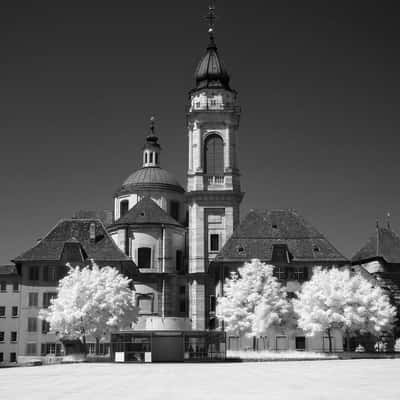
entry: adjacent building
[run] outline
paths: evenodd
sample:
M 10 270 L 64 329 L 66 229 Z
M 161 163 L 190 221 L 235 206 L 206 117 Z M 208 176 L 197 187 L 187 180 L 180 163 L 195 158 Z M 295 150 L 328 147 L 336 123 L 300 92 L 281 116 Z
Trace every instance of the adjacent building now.
M 254 258 L 275 266 L 274 273 L 276 277 L 286 288 L 289 298 L 295 296 L 295 292 L 301 289 L 301 285 L 310 278 L 314 267 L 319 266 L 327 268 L 338 267 L 348 264 L 348 260 L 313 226 L 295 210 L 271 210 L 263 211 L 251 210 L 243 220 L 216 257 L 209 270 L 209 276 L 211 281 L 208 305 L 209 326 L 213 328 L 221 326 L 215 317 L 215 310 L 216 298 L 224 293 L 223 285 L 226 278 L 246 262 Z M 267 349 L 280 351 L 287 350 L 300 350 L 327 351 L 329 347 L 329 339 L 323 335 L 307 339 L 301 330 L 283 326 L 279 328 L 269 329 L 265 336 L 252 339 L 232 336 L 228 336 L 228 348 L 234 350 L 245 349 L 263 350 Z M 333 351 L 342 351 L 342 335 L 336 332 L 333 338 Z
M 20 291 L 21 287 L 20 282 L 20 278 L 14 265 L 6 265 L 4 266 L 0 266 L 0 364 L 12 364 L 17 362 L 19 334 L 20 310 Z
M 71 342 L 72 349 L 63 346 L 57 334 L 50 331 L 49 323 L 38 318 L 40 309 L 48 307 L 52 298 L 56 296 L 58 283 L 68 272 L 68 263 L 72 266 L 82 266 L 89 265 L 92 260 L 100 266 L 110 265 L 128 276 L 133 277 L 136 270 L 135 264 L 123 253 L 119 249 L 110 236 L 100 220 L 92 219 L 67 219 L 61 221 L 42 239 L 37 242 L 33 247 L 14 259 L 19 285 L 18 297 L 14 296 L 15 304 L 9 304 L 10 312 L 18 315 L 17 344 L 16 351 L 19 362 L 38 359 L 49 356 L 63 356 L 74 350 L 76 343 Z M 18 311 L 14 312 L 10 306 L 18 307 Z M 89 345 L 89 348 L 94 350 L 94 345 Z

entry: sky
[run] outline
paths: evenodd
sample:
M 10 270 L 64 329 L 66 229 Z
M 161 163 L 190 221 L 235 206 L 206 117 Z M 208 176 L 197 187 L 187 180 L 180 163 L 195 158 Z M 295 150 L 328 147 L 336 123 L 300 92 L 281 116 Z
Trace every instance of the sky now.
M 185 109 L 189 90 L 194 87 L 194 71 L 207 46 L 207 0 L 87 1 L 4 1 L 0 2 L 0 216 L 0 264 L 5 264 L 29 248 L 62 218 L 67 218 L 80 209 L 100 210 L 111 209 L 113 196 L 127 176 L 140 167 L 142 145 L 148 132 L 149 118 L 154 114 L 163 151 L 161 162 L 185 186 L 187 163 L 187 137 Z M 399 144 L 400 34 L 398 22 L 400 16 L 395 2 L 362 1 L 240 1 L 217 0 L 216 42 L 221 56 L 231 76 L 231 86 L 238 91 L 242 108 L 239 149 L 242 189 L 246 192 L 241 211 L 242 219 L 250 209 L 294 208 L 313 224 L 346 256 L 351 257 L 374 231 L 377 218 L 383 226 L 390 211 L 390 224 L 396 232 L 400 230 Z

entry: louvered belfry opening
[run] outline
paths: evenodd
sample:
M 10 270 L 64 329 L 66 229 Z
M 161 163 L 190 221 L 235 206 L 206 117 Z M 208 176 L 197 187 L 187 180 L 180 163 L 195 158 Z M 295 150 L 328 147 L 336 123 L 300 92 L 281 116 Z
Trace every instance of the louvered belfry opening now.
M 224 163 L 223 142 L 222 138 L 218 134 L 213 134 L 208 136 L 205 142 L 205 171 L 208 176 L 224 176 Z

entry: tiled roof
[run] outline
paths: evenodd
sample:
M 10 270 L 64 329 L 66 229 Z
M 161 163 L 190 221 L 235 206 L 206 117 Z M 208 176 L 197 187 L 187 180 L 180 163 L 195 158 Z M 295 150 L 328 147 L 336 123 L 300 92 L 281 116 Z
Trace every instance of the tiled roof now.
M 294 210 L 269 210 L 265 211 L 251 211 L 238 227 L 217 256 L 216 261 L 245 261 L 254 258 L 258 258 L 269 263 L 272 259 L 273 246 L 285 244 L 289 251 L 292 261 L 300 261 L 333 262 L 346 263 L 347 259 L 316 229 Z
M 352 258 L 352 262 L 361 262 L 361 261 L 379 257 L 384 259 L 388 263 L 400 263 L 400 238 L 392 229 L 379 227 L 376 231 L 375 234 L 370 237 L 366 243 Z
M 63 255 L 66 245 L 77 243 L 80 245 L 88 259 L 93 259 L 96 261 L 129 261 L 129 259 L 117 246 L 107 232 L 104 226 L 100 220 L 92 219 L 69 219 L 67 220 L 62 220 L 41 240 L 32 248 L 16 258 L 14 262 L 25 261 L 38 261 L 42 260 L 57 261 L 63 261 Z M 90 229 L 92 224 L 94 224 L 95 232 L 95 239 L 90 239 Z
M 17 270 L 15 266 L 13 265 L 4 265 L 0 266 L 0 275 L 15 275 L 17 274 Z
M 77 219 L 99 219 L 106 227 L 112 224 L 113 222 L 113 215 L 112 211 L 106 210 L 102 211 L 92 210 L 77 210 L 79 211 L 75 212 L 72 218 Z
M 140 189 L 146 189 L 151 188 L 158 187 L 175 191 L 183 193 L 184 189 L 172 174 L 165 170 L 157 166 L 158 167 L 144 167 L 136 171 L 127 178 L 124 182 L 121 188 L 117 191 L 117 195 L 119 194 L 126 193 Z
M 120 225 L 124 225 L 149 224 L 161 224 L 178 226 L 182 226 L 181 224 L 169 215 L 161 208 L 149 197 L 145 197 L 138 203 L 128 211 L 128 213 L 118 220 L 115 223 L 111 228 Z

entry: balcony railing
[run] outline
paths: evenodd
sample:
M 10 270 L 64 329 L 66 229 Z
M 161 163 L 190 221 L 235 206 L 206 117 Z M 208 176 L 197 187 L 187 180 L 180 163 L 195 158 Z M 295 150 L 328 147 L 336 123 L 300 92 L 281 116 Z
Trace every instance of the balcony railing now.
M 224 183 L 224 176 L 209 176 L 211 175 L 207 176 L 207 181 L 209 185 L 223 185 Z
M 194 104 L 187 107 L 186 111 L 187 113 L 192 112 L 205 112 L 203 111 L 212 112 L 219 112 L 223 111 L 226 112 L 230 112 L 241 113 L 241 108 L 242 107 L 229 104 L 219 103 L 214 104 L 210 103 L 201 102 L 199 103 L 194 103 Z

